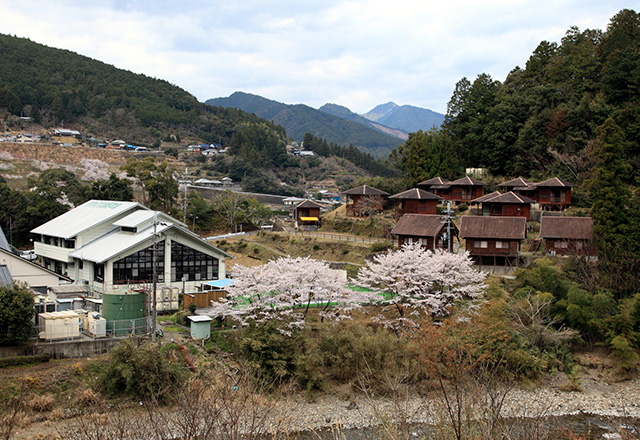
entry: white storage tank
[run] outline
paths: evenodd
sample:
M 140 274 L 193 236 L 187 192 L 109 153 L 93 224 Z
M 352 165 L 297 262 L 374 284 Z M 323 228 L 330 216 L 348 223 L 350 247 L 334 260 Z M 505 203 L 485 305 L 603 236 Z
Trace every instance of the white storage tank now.
M 106 337 L 106 319 L 102 318 L 99 313 L 89 313 L 86 319 L 84 320 L 83 325 L 84 330 L 88 332 L 91 336 L 96 337 Z

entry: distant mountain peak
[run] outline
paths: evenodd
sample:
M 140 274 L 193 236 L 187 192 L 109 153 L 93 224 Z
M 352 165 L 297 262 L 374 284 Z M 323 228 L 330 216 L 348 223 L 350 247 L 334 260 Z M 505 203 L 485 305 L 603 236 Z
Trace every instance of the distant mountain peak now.
M 435 126 L 439 128 L 444 120 L 444 115 L 428 109 L 407 105 L 399 106 L 393 102 L 389 102 L 377 106 L 362 116 L 367 119 L 384 125 L 392 128 L 404 131 L 408 133 L 420 130 L 428 130 Z

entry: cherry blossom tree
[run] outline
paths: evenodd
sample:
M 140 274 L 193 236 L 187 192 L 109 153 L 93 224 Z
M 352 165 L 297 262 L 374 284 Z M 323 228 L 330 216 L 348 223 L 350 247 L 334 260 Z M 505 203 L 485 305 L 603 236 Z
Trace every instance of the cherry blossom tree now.
M 314 260 L 309 257 L 282 257 L 260 266 L 248 267 L 238 265 L 234 267 L 233 285 L 227 288 L 227 298 L 219 304 L 213 304 L 215 313 L 224 316 L 235 316 L 241 323 L 260 322 L 276 318 L 284 320 L 289 326 L 298 327 L 303 326 L 311 306 L 317 309 L 322 320 L 329 319 L 337 320 L 346 318 L 349 310 L 369 300 L 369 295 L 347 289 L 346 284 L 335 271 L 331 270 L 326 262 Z
M 419 243 L 413 242 L 397 250 L 378 255 L 358 272 L 356 284 L 382 294 L 387 298 L 383 303 L 393 305 L 399 314 L 398 320 L 404 324 L 415 325 L 414 318 L 424 313 L 443 315 L 448 313 L 448 308 L 457 300 L 477 298 L 485 288 L 483 282 L 485 275 L 473 268 L 468 253 L 456 254 L 439 250 L 434 252 L 424 249 Z

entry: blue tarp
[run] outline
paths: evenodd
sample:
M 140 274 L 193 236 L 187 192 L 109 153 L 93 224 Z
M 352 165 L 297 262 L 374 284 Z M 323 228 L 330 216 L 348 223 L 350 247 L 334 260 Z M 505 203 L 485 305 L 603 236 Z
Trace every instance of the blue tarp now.
M 214 287 L 221 289 L 228 286 L 233 285 L 233 284 L 232 280 L 228 279 L 224 278 L 226 279 L 223 279 L 212 281 L 203 284 Z

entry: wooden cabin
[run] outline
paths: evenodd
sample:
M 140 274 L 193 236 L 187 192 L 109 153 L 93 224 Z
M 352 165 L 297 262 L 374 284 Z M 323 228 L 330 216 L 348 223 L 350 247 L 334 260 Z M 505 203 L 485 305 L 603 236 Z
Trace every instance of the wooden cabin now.
M 401 216 L 405 214 L 437 214 L 437 204 L 443 198 L 430 192 L 420 189 L 414 188 L 391 196 L 388 198 L 399 202 L 398 214 Z
M 450 189 L 450 181 L 446 179 L 439 177 L 434 177 L 434 178 L 418 183 L 417 186 L 423 189 L 436 195 L 446 199 Z
M 510 191 L 509 193 L 502 194 L 497 191 L 470 201 L 473 204 L 480 204 L 481 206 L 477 213 L 484 216 L 497 216 L 524 217 L 529 221 L 530 217 L 531 206 L 536 201 Z
M 551 211 L 558 210 L 564 210 L 571 206 L 571 195 L 572 187 L 577 186 L 574 184 L 563 180 L 556 177 L 535 184 L 537 190 L 535 199 L 539 204 L 541 210 L 547 210 Z
M 545 249 L 547 254 L 556 255 L 579 255 L 596 256 L 596 249 L 592 242 L 593 226 L 593 221 L 591 217 L 572 217 L 552 216 L 546 215 L 541 217 L 540 234 L 540 238 L 545 240 Z
M 350 200 L 347 202 L 346 207 L 347 215 L 358 216 L 365 216 L 381 212 L 384 208 L 384 201 L 390 194 L 367 185 L 362 185 L 362 186 L 345 191 L 342 194 L 346 195 Z
M 320 211 L 322 207 L 320 204 L 311 200 L 305 200 L 294 207 L 294 220 L 296 228 L 315 229 L 320 225 Z
M 535 196 L 537 192 L 537 188 L 535 183 L 527 180 L 521 177 L 517 178 L 497 185 L 497 186 L 502 189 L 506 192 L 513 192 L 520 195 L 524 196 L 530 199 L 535 200 Z
M 405 214 L 390 232 L 397 237 L 399 247 L 409 243 L 419 242 L 426 249 L 434 251 L 436 249 L 448 250 L 448 244 L 447 225 L 441 216 L 437 215 L 417 214 Z M 457 227 L 451 222 L 451 229 L 452 238 L 458 236 L 458 232 Z
M 522 217 L 498 217 L 472 216 L 466 215 L 461 217 L 460 236 L 465 239 L 465 247 L 477 265 L 481 266 L 497 267 L 501 266 L 505 267 L 505 272 L 519 266 L 520 243 L 526 236 L 526 219 Z
M 448 200 L 456 203 L 469 202 L 483 195 L 483 188 L 486 184 L 476 179 L 467 176 L 449 183 L 450 188 L 448 194 L 444 197 Z

